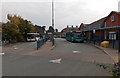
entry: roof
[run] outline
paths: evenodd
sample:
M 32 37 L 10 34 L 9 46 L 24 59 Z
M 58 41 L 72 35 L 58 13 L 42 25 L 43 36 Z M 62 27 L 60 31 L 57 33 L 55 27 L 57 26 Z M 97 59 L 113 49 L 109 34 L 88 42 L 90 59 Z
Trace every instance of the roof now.
M 85 28 L 86 27 L 90 24 L 87 24 L 81 23 L 80 27 L 79 28 L 80 30 L 83 24 Z
M 110 12 L 112 13 L 113 12 L 119 14 L 120 14 L 120 12 L 114 11 Z
M 106 17 L 103 18 L 98 20 L 90 24 L 85 25 L 88 27 L 84 28 L 84 30 L 90 30 L 97 29 L 101 28 L 104 24 L 104 19 L 105 21 Z
M 65 31 L 63 30 L 69 30 L 67 29 L 74 30 L 79 30 L 79 28 L 73 27 L 67 27 L 69 28 L 64 28 L 61 32 Z
M 108 20 L 106 19 L 110 17 L 108 16 L 111 16 L 112 13 L 115 13 L 119 15 L 120 17 L 120 12 L 114 11 L 113 11 L 106 17 L 105 21 Z

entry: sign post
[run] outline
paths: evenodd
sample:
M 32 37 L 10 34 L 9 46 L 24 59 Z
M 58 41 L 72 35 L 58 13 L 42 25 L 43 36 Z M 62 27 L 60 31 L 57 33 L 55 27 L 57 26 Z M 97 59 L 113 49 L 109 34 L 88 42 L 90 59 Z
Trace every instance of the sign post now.
M 120 27 L 119 29 L 118 35 L 119 39 L 119 45 L 118 54 L 118 59 L 120 64 Z M 118 3 L 118 12 L 120 12 L 120 0 Z M 120 21 L 120 20 L 118 21 L 119 23 Z
M 94 28 L 93 31 L 93 35 L 94 43 L 95 45 L 95 34 L 96 30 Z
M 118 60 L 120 64 L 120 29 L 119 27 L 118 36 Z

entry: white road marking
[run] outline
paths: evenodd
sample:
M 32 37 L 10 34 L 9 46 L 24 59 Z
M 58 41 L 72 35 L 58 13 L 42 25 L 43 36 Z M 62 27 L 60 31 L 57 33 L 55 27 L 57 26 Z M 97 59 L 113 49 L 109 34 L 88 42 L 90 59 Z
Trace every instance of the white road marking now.
M 4 55 L 6 53 L 0 53 L 0 55 Z
M 61 58 L 59 59 L 51 60 L 48 62 L 55 63 L 56 63 L 60 64 L 62 59 Z
M 82 53 L 79 51 L 73 51 L 73 53 Z

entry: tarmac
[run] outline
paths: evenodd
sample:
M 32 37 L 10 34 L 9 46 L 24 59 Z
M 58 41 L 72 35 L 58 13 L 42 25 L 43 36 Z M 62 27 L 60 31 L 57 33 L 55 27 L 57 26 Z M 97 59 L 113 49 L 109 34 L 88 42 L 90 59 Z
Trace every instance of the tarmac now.
M 114 63 L 118 63 L 120 58 L 119 57 L 118 53 L 119 53 L 117 49 L 115 49 L 108 47 L 102 47 L 98 45 L 95 45 L 91 43 L 86 43 L 96 47 L 100 49 L 104 52 L 109 56 L 111 57 L 114 62 Z M 52 46 L 52 42 L 48 40 L 42 47 L 37 50 L 33 51 L 26 52 L 28 51 L 24 50 L 26 51 L 22 51 L 22 54 L 29 55 L 33 55 L 37 53 L 44 52 L 49 52 L 49 51 L 54 49 L 56 46 L 57 45 Z M 14 52 L 13 48 L 11 51 L 11 48 L 7 48 L 9 49 L 5 48 L 5 50 L 8 50 L 6 52 L 10 51 L 11 52 L 16 53 L 16 50 Z M 20 52 L 19 53 L 21 53 L 21 49 Z M 18 50 L 17 52 L 18 54 Z
M 119 53 L 117 49 L 114 49 L 110 47 L 103 47 L 99 45 L 90 44 L 100 49 L 104 52 L 109 56 L 111 57 L 114 62 L 114 63 L 118 63 L 119 61 L 119 57 L 118 53 Z M 39 52 L 40 50 L 44 52 L 46 51 L 46 46 L 47 48 L 47 50 L 53 50 L 56 46 L 57 45 L 52 46 L 52 43 L 49 41 L 48 41 L 40 48 Z

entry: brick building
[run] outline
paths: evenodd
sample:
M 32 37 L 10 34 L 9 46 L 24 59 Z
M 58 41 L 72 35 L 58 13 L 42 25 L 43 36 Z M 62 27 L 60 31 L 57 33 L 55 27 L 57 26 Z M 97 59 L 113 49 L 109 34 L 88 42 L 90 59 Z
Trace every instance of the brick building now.
M 68 26 L 62 30 L 61 33 L 61 37 L 64 38 L 66 37 L 66 32 L 72 31 L 76 31 L 79 30 L 78 26 L 74 27 L 72 26 L 70 27 Z
M 84 32 L 88 40 L 92 41 L 90 42 L 94 41 L 95 41 L 95 42 L 100 44 L 100 42 L 105 40 L 110 41 L 110 46 L 114 48 L 118 48 L 118 30 L 120 27 L 120 12 L 112 11 L 109 15 L 92 23 L 90 24 L 84 24 L 82 23 L 79 28 L 81 30 Z

